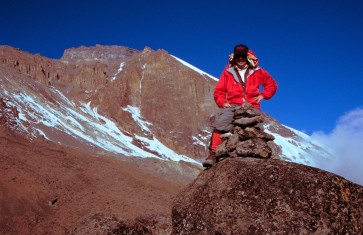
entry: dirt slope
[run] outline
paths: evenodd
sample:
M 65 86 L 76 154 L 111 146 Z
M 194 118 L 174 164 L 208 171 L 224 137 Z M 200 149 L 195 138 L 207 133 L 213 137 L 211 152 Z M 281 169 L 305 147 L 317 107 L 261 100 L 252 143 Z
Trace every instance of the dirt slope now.
M 165 230 L 170 230 L 171 200 L 190 182 L 195 178 L 200 169 L 181 164 L 163 162 L 152 159 L 134 161 L 130 160 L 92 156 L 56 145 L 46 141 L 38 141 L 31 143 L 0 126 L 0 230 L 0 234 L 62 234 L 77 231 L 77 227 L 84 229 L 84 221 L 95 215 L 111 216 L 123 221 L 131 221 L 137 218 L 143 218 L 145 222 L 150 218 L 163 218 L 161 223 Z M 92 229 L 96 235 L 98 228 Z

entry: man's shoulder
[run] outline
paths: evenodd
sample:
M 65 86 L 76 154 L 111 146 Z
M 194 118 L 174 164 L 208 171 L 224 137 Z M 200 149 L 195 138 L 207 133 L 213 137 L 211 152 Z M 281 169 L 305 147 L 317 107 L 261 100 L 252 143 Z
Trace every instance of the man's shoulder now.
M 227 68 L 222 72 L 232 74 L 235 72 L 234 67 L 229 67 Z
M 254 73 L 262 74 L 266 74 L 267 73 L 268 74 L 267 70 L 264 69 L 259 66 L 255 67 L 257 68 L 253 68 Z

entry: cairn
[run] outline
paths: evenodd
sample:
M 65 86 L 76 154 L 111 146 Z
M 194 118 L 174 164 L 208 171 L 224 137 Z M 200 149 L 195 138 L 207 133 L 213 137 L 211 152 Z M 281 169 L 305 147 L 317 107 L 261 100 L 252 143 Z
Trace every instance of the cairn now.
M 260 110 L 252 108 L 251 104 L 244 103 L 241 107 L 234 112 L 233 128 L 230 133 L 226 133 L 220 136 L 223 142 L 216 150 L 216 155 L 218 159 L 222 159 L 228 157 L 245 157 L 262 158 L 266 159 L 271 157 L 272 153 L 271 149 L 268 145 L 268 141 L 274 140 L 273 136 L 269 134 L 264 132 L 261 123 L 264 123 L 264 118 L 260 115 L 262 114 Z

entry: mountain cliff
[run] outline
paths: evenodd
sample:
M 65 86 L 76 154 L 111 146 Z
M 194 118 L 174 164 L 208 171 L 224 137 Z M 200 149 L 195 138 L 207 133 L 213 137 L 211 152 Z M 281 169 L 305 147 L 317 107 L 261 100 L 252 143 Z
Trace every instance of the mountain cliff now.
M 167 157 L 192 161 L 203 158 L 210 130 L 209 115 L 217 109 L 212 99 L 212 93 L 215 79 L 204 73 L 192 69 L 162 50 L 154 51 L 147 48 L 139 52 L 122 48 L 117 50 L 124 54 L 117 57 L 114 53 L 107 57 L 109 49 L 117 51 L 116 47 L 105 47 L 97 46 L 93 49 L 80 48 L 67 50 L 61 60 L 53 60 L 7 47 L 0 47 L 2 101 L 10 107 L 16 108 L 19 113 L 17 128 L 32 137 L 41 136 L 49 140 L 85 149 L 94 146 L 100 151 L 130 156 L 166 158 L 165 152 L 174 153 Z

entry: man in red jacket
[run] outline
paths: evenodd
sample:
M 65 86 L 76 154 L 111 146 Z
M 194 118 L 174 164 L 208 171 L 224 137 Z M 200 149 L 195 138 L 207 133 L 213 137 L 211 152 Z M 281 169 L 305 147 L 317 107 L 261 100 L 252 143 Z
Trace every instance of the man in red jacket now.
M 250 103 L 253 108 L 260 109 L 260 101 L 264 99 L 268 100 L 274 95 L 277 89 L 277 84 L 267 71 L 258 66 L 258 60 L 255 54 L 245 45 L 240 44 L 234 47 L 234 52 L 231 62 L 223 72 L 214 90 L 214 98 L 218 107 L 223 109 L 221 113 L 217 116 L 214 131 L 213 130 L 210 146 L 210 153 L 206 160 L 202 163 L 204 167 L 208 168 L 214 165 L 217 161 L 215 154 L 215 150 L 222 142 L 219 135 L 229 132 L 233 127 L 233 111 L 245 102 Z M 259 86 L 263 86 L 263 91 L 260 92 Z

